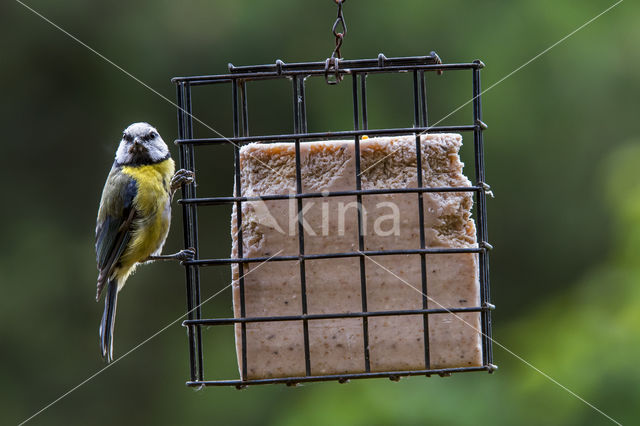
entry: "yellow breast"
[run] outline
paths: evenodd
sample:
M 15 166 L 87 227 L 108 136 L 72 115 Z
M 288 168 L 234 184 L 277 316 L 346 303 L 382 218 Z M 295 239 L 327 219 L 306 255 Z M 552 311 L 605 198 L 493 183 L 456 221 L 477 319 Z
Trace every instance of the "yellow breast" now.
M 125 174 L 131 176 L 136 182 L 138 191 L 134 203 L 139 212 L 144 215 L 157 211 L 159 206 L 157 202 L 168 200 L 170 189 L 170 181 L 175 171 L 174 161 L 170 158 L 159 163 L 134 167 L 132 166 L 123 166 L 121 171 Z
M 170 182 L 175 170 L 174 161 L 170 158 L 159 163 L 134 167 L 130 166 L 122 166 L 122 172 L 132 177 L 137 182 L 137 194 L 134 199 L 133 204 L 138 213 L 133 225 L 133 234 L 126 250 L 121 257 L 121 274 L 124 278 L 132 271 L 136 263 L 144 260 L 150 255 L 155 253 L 161 249 L 168 233 L 170 222 Z

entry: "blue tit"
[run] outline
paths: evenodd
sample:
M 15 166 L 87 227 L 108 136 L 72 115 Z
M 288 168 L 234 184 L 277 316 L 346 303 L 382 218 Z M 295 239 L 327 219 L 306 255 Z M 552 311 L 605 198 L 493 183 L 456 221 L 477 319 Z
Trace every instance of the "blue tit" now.
M 99 332 L 102 357 L 109 363 L 113 358 L 113 343 L 114 325 L 118 292 L 123 288 L 127 279 L 140 263 L 156 260 L 176 259 L 181 261 L 193 259 L 195 254 L 192 248 L 170 255 L 160 255 L 169 231 L 171 214 L 170 204 L 174 193 L 181 185 L 193 182 L 193 173 L 183 169 L 174 174 L 175 166 L 167 146 L 155 128 L 146 123 L 134 123 L 125 129 L 115 156 L 115 161 L 107 178 L 102 194 L 97 220 L 95 245 L 98 271 L 96 302 L 106 286 L 105 305 Z

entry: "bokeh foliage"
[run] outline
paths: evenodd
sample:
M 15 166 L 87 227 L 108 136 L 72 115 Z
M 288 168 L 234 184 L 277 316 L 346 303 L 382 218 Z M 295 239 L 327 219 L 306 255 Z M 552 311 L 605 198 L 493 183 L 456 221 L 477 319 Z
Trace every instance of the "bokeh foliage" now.
M 628 0 L 485 94 L 487 177 L 497 196 L 489 205 L 493 300 L 496 304 L 494 337 L 497 341 L 623 423 L 634 423 L 640 391 L 640 298 L 638 248 L 640 241 L 640 144 L 637 135 L 640 51 L 640 5 Z M 3 153 L 0 162 L 4 186 L 0 254 L 0 361 L 4 391 L 0 403 L 2 423 L 18 423 L 101 368 L 96 334 L 102 306 L 93 302 L 95 278 L 93 229 L 98 200 L 121 130 L 133 120 L 153 122 L 168 142 L 176 136 L 176 111 L 171 105 L 13 1 L 0 4 Z M 499 372 L 439 378 L 316 384 L 295 388 L 281 386 L 193 391 L 182 385 L 188 374 L 186 335 L 179 322 L 36 418 L 33 424 L 184 424 L 195 421 L 216 424 L 335 425 L 438 424 L 607 424 L 607 420 L 501 348 L 494 347 Z M 333 47 L 329 28 L 335 16 L 334 2 L 248 1 L 223 2 L 150 0 L 105 2 L 31 0 L 28 4 L 173 101 L 172 76 L 224 72 L 227 63 L 248 64 L 324 59 Z M 447 1 L 350 1 L 344 7 L 349 30 L 342 53 L 349 58 L 414 55 L 436 50 L 446 61 L 484 60 L 483 85 L 487 87 L 612 4 L 606 1 Z M 121 355 L 184 313 L 184 270 L 176 265 L 159 264 L 139 269 L 120 299 L 116 330 L 116 356 Z M 352 124 L 344 89 L 316 85 L 312 87 L 311 129 L 347 129 Z M 290 130 L 290 110 L 279 106 L 278 87 L 255 88 L 252 100 L 258 103 L 250 121 L 256 132 Z M 231 193 L 230 157 L 222 150 L 202 152 L 198 165 L 203 195 Z M 408 106 L 394 79 L 380 80 L 375 91 L 376 127 L 404 123 Z M 216 329 L 205 330 L 208 374 L 235 374 L 231 333 Z M 472 90 L 446 75 L 432 80 L 431 121 L 439 119 L 469 97 Z M 228 253 L 228 210 L 206 215 L 201 232 L 214 256 Z M 230 134 L 229 93 L 212 91 L 199 118 L 226 135 Z M 228 268 L 205 271 L 204 297 L 229 283 Z M 168 250 L 181 247 L 180 214 L 177 208 Z M 225 292 L 205 309 L 230 314 L 230 298 Z M 464 108 L 443 123 L 469 120 L 469 110 Z

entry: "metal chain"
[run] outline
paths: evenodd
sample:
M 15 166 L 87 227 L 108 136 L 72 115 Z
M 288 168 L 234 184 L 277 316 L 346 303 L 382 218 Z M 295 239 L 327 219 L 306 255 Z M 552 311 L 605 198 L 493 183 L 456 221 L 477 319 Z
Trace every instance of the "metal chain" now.
M 338 6 L 337 18 L 332 28 L 332 32 L 335 38 L 336 45 L 331 57 L 341 58 L 341 54 L 340 49 L 343 43 L 343 39 L 347 32 L 347 29 L 342 10 L 343 4 L 346 0 L 335 0 Z M 343 28 L 341 32 L 337 31 L 339 25 Z
M 338 7 L 337 18 L 332 27 L 332 32 L 335 38 L 335 47 L 330 57 L 326 60 L 325 71 L 325 79 L 328 84 L 337 84 L 343 79 L 339 72 L 339 60 L 341 57 L 341 52 L 340 50 L 342 46 L 344 38 L 347 32 L 347 28 L 343 14 L 343 5 L 346 0 L 334 0 Z M 339 31 L 339 27 L 341 27 L 341 31 Z M 332 73 L 334 77 L 330 77 Z

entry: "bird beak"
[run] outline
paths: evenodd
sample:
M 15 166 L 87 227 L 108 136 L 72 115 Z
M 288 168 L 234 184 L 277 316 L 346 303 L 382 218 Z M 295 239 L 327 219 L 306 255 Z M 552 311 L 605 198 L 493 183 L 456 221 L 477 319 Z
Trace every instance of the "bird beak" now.
M 131 153 L 140 153 L 146 150 L 141 139 L 139 138 L 135 138 L 131 147 L 129 151 Z

